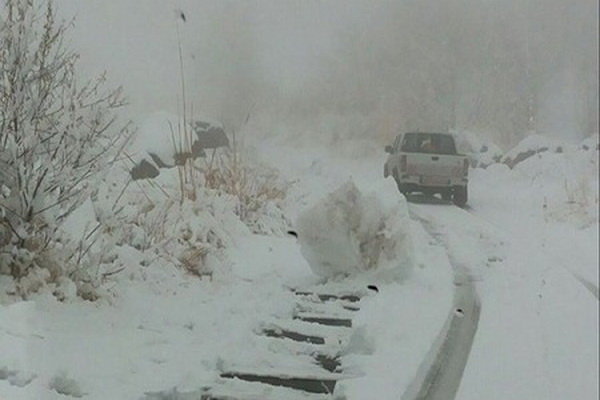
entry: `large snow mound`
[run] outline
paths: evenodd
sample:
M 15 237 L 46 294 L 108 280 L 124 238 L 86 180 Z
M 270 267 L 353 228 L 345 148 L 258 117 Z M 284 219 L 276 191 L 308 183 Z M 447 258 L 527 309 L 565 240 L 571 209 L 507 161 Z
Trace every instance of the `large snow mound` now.
M 297 222 L 298 236 L 301 252 L 315 274 L 328 278 L 338 276 L 357 274 L 363 272 L 374 273 L 384 279 L 402 280 L 408 276 L 412 268 L 412 247 L 409 228 L 410 222 L 405 198 L 401 196 L 393 185 L 383 186 L 375 192 L 363 194 L 352 181 L 348 181 L 299 215 Z

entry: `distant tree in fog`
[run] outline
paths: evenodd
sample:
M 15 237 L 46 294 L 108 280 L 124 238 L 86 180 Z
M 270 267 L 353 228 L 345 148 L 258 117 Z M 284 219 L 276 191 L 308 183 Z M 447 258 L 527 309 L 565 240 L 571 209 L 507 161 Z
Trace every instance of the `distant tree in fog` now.
M 299 101 L 317 113 L 361 113 L 372 119 L 374 125 L 384 120 L 390 137 L 397 130 L 429 130 L 466 129 L 487 134 L 503 145 L 513 144 L 529 132 L 556 133 L 577 139 L 597 130 L 598 114 L 597 2 L 593 0 L 570 2 L 562 0 L 451 0 L 442 2 L 394 2 L 381 7 L 382 11 L 361 26 L 347 28 L 340 45 L 324 62 L 323 73 L 307 96 Z

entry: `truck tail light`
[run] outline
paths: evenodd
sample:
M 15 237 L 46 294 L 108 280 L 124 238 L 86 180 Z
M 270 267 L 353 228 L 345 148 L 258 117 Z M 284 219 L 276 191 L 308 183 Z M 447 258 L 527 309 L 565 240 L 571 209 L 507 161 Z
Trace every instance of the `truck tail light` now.
M 463 175 L 468 175 L 469 161 L 469 160 L 465 158 L 463 162 Z
M 400 159 L 400 168 L 401 172 L 406 172 L 407 170 L 407 157 L 406 155 L 402 155 Z

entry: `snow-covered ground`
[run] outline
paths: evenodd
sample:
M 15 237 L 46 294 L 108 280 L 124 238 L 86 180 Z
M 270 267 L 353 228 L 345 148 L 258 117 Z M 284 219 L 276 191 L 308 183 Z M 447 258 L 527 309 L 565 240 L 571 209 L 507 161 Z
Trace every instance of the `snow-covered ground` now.
M 147 392 L 163 391 L 175 387 L 181 390 L 198 388 L 213 382 L 223 362 L 253 362 L 258 361 L 251 351 L 256 345 L 252 331 L 262 321 L 292 314 L 292 293 L 285 289 L 285 285 L 312 281 L 311 271 L 298 261 L 302 260 L 293 242 L 289 240 L 249 236 L 241 239 L 232 255 L 234 262 L 229 281 L 214 282 L 184 275 L 169 265 L 135 266 L 116 283 L 121 294 L 112 304 L 79 302 L 63 304 L 49 297 L 2 307 L 0 314 L 0 347 L 2 351 L 2 367 L 7 371 L 37 378 L 21 388 L 10 379 L 0 380 L 0 393 L 7 399 L 38 399 L 65 398 L 49 389 L 52 378 L 64 374 L 90 399 L 139 399 Z
M 598 152 L 579 149 L 558 154 L 542 153 L 522 162 L 511 171 L 503 166 L 496 166 L 488 171 L 475 171 L 472 178 L 473 193 L 470 213 L 436 215 L 437 220 L 442 221 L 454 242 L 448 245 L 451 254 L 458 250 L 473 267 L 481 280 L 478 284 L 483 303 L 480 325 L 458 399 L 542 398 L 547 399 L 598 399 Z M 468 248 L 469 244 L 480 246 L 492 242 L 496 252 L 487 252 L 487 261 Z M 470 226 L 480 226 L 480 231 L 464 229 Z
M 379 294 L 362 297 L 359 310 L 353 317 L 353 331 L 341 348 L 330 349 L 328 344 L 318 351 L 326 353 L 335 351 L 342 356 L 345 377 L 336 390 L 350 398 L 363 398 L 372 386 L 398 396 L 412 379 L 443 324 L 451 306 L 452 274 L 443 248 L 429 239 L 418 223 L 407 219 L 397 219 L 403 232 L 411 232 L 411 240 L 397 254 L 402 255 L 410 244 L 412 274 L 399 274 L 402 280 L 386 282 L 385 275 L 370 274 L 337 279 L 327 284 L 313 272 L 301 253 L 297 240 L 291 236 L 253 234 L 240 222 L 233 221 L 226 196 L 221 207 L 209 201 L 200 205 L 211 212 L 187 208 L 184 215 L 173 214 L 166 206 L 163 231 L 174 239 L 182 235 L 202 238 L 221 225 L 216 235 L 227 248 L 210 262 L 211 273 L 200 278 L 175 267 L 176 263 L 145 250 L 143 234 L 138 231 L 144 220 L 161 216 L 156 207 L 140 215 L 129 233 L 138 249 L 123 244 L 109 250 L 117 255 L 113 271 L 122 264 L 127 268 L 113 276 L 105 297 L 92 303 L 69 296 L 61 303 L 47 289 L 21 303 L 5 296 L 0 310 L 0 399 L 57 399 L 69 396 L 93 399 L 140 399 L 147 393 L 167 392 L 171 390 L 194 392 L 213 385 L 227 386 L 219 376 L 223 371 L 250 370 L 254 372 L 314 375 L 321 369 L 313 364 L 305 349 L 292 342 L 266 338 L 256 333 L 269 326 L 296 326 L 292 319 L 297 312 L 297 300 L 290 289 L 333 290 L 368 293 L 367 285 L 377 285 Z M 321 200 L 340 183 L 352 178 L 348 171 L 327 171 L 320 177 L 315 175 L 313 161 L 321 162 L 318 154 L 313 158 L 299 152 L 294 161 L 307 166 L 292 172 L 282 165 L 284 177 L 296 180 L 285 207 L 291 220 L 311 202 Z M 378 204 L 392 204 L 400 198 L 391 182 L 356 176 L 358 191 L 376 196 L 382 190 L 389 195 Z M 129 189 L 134 192 L 142 190 L 146 196 L 165 196 L 155 187 L 138 185 Z M 74 233 L 85 230 L 85 215 L 76 215 L 77 222 L 64 227 Z M 165 240 L 161 246 L 176 253 L 182 250 L 178 240 Z M 80 213 L 92 213 L 94 206 L 88 203 Z M 395 206 L 407 216 L 406 202 Z M 175 174 L 171 172 L 161 177 L 160 185 Z M 326 334 L 327 329 L 316 326 L 309 329 Z M 321 179 L 336 181 L 335 185 L 322 185 Z M 283 161 L 270 159 L 275 166 Z M 398 344 L 389 351 L 390 342 Z
M 315 374 L 317 370 L 297 344 L 256 335 L 264 326 L 289 322 L 296 312 L 296 299 L 290 288 L 359 291 L 365 294 L 353 319 L 352 335 L 340 350 L 344 377 L 336 387 L 336 393 L 349 399 L 398 399 L 416 379 L 423 361 L 435 352 L 434 344 L 452 309 L 453 267 L 469 269 L 481 300 L 481 319 L 457 399 L 596 399 L 598 395 L 598 152 L 592 147 L 585 151 L 574 146 L 560 154 L 548 152 L 531 157 L 511 169 L 501 164 L 471 171 L 469 210 L 462 210 L 447 204 L 408 204 L 409 224 L 414 257 L 412 274 L 400 281 L 386 281 L 376 276 L 360 274 L 326 283 L 313 272 L 301 253 L 297 240 L 290 236 L 256 235 L 230 221 L 225 229 L 230 241 L 221 260 L 223 272 L 201 278 L 185 273 L 168 262 L 145 263 L 146 257 L 134 248 L 124 246 L 119 249 L 120 260 L 128 260 L 126 270 L 114 276 L 110 292 L 118 294 L 93 303 L 75 299 L 62 303 L 45 292 L 26 301 L 0 305 L 0 400 L 65 399 L 65 394 L 86 399 L 142 399 L 146 393 L 169 391 L 192 392 L 219 381 L 219 373 L 226 370 L 281 371 Z M 256 148 L 256 156 L 279 169 L 283 177 L 293 182 L 283 207 L 293 228 L 301 213 L 316 204 L 343 183 L 352 180 L 361 194 L 380 193 L 402 200 L 392 181 L 382 179 L 383 152 L 371 144 L 346 146 L 334 150 L 269 141 Z M 364 290 L 371 284 L 379 288 L 378 294 Z M 197 214 L 189 221 L 202 223 Z
M 512 169 L 504 164 L 495 164 L 485 169 L 474 169 L 471 173 L 469 210 L 462 210 L 448 205 L 430 204 L 412 204 L 409 208 L 444 245 L 454 267 L 467 268 L 474 277 L 482 308 L 478 331 L 457 399 L 499 398 L 594 399 L 598 397 L 598 141 L 595 135 L 579 145 L 562 145 L 559 153 L 555 148 L 534 155 L 520 162 Z M 359 161 L 339 155 L 322 154 L 313 160 L 310 167 L 323 185 L 331 185 L 329 178 L 343 171 L 366 184 L 377 182 L 382 157 L 373 155 Z M 537 138 L 524 140 L 513 153 L 521 153 L 539 142 Z M 390 352 L 396 346 L 391 339 L 385 346 Z
M 418 221 L 410 220 L 410 228 L 414 250 L 414 270 L 410 278 L 398 283 L 391 281 L 369 282 L 378 284 L 379 293 L 361 302 L 361 309 L 353 321 L 370 339 L 370 349 L 364 354 L 351 354 L 342 358 L 345 362 L 356 367 L 360 372 L 360 377 L 339 382 L 336 393 L 350 399 L 399 399 L 417 375 L 422 361 L 427 357 L 452 308 L 453 272 L 444 248 L 426 232 Z M 378 192 L 387 196 L 383 201 L 405 204 L 391 180 L 383 180 L 381 174 L 382 154 L 369 143 L 362 146 L 349 146 L 338 151 L 328 151 L 321 148 L 271 144 L 263 146 L 265 155 L 271 158 L 277 153 L 277 162 L 284 175 L 294 179 L 296 183 L 290 194 L 290 200 L 298 205 L 293 209 L 309 209 L 319 202 L 321 198 L 344 182 L 351 180 L 364 193 Z

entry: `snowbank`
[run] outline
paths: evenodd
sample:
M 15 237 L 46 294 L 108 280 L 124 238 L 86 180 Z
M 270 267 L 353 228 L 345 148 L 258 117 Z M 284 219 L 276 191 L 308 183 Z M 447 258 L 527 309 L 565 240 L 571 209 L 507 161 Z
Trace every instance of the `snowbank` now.
M 506 153 L 502 159 L 502 162 L 512 168 L 518 164 L 534 155 L 548 151 L 556 153 L 562 153 L 569 147 L 573 147 L 552 138 L 537 134 L 533 134 L 526 137 L 512 149 Z
M 449 215 L 438 214 L 438 226 L 444 226 L 450 255 L 467 265 L 476 266 L 477 284 L 483 305 L 479 328 L 457 397 L 461 399 L 598 399 L 598 300 L 594 292 L 598 286 L 598 153 L 594 145 L 598 140 L 591 137 L 578 146 L 567 146 L 557 153 L 552 143 L 536 142 L 548 146 L 548 150 L 531 156 L 511 169 L 505 165 L 497 165 L 487 169 L 474 171 L 470 183 L 472 190 L 470 215 L 457 215 L 453 222 Z M 465 230 L 472 216 L 477 217 L 473 222 L 489 224 L 489 249 L 479 255 L 473 249 L 482 247 L 481 232 Z M 535 137 L 519 145 L 519 150 L 535 149 Z M 498 365 L 511 366 L 498 374 Z
M 412 252 L 410 239 L 408 209 L 404 199 L 392 186 L 364 195 L 352 181 L 348 181 L 301 214 L 297 222 L 298 234 L 301 251 L 314 272 L 320 276 L 329 277 L 340 275 L 350 275 L 366 271 L 374 271 L 392 279 L 403 279 L 408 275 L 412 267 Z
M 553 252 L 555 264 L 560 261 L 577 274 L 594 283 L 598 283 L 597 245 L 598 241 L 599 155 L 598 151 L 593 149 L 594 137 L 585 140 L 579 147 L 566 147 L 562 153 L 544 152 L 531 157 L 521 162 L 512 169 L 503 164 L 497 164 L 484 170 L 475 170 L 471 176 L 471 206 L 473 211 L 504 226 L 511 225 L 514 232 L 530 232 L 532 237 L 545 243 L 547 252 Z
M 460 153 L 468 156 L 472 167 L 480 167 L 485 168 L 490 165 L 499 162 L 503 155 L 503 151 L 494 143 L 481 137 L 481 136 L 473 132 L 465 131 L 458 132 L 452 132 L 456 142 L 457 150 Z

